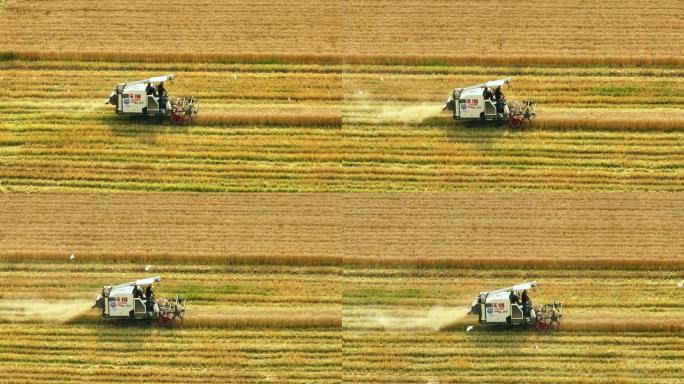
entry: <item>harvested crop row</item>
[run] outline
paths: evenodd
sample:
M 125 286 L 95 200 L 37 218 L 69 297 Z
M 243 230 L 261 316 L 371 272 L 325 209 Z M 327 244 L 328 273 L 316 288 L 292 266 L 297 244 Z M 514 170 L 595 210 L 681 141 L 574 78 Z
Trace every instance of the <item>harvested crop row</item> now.
M 287 130 L 266 132 L 262 129 L 255 133 L 242 127 L 207 136 L 205 127 L 191 127 L 180 136 L 172 130 L 119 125 L 92 130 L 84 135 L 66 130 L 62 133 L 37 134 L 42 128 L 54 133 L 49 123 L 39 124 L 30 130 L 14 132 L 11 124 L 1 138 L 3 145 L 0 149 L 6 187 L 22 185 L 17 179 L 27 179 L 28 184 L 38 188 L 40 179 L 53 180 L 55 185 L 74 186 L 88 180 L 110 189 L 137 189 L 135 183 L 140 182 L 144 190 L 153 190 L 166 183 L 166 189 L 182 188 L 182 183 L 206 190 L 250 190 L 261 183 L 266 190 L 269 185 L 280 190 L 358 190 L 357 184 L 364 190 L 401 190 L 508 189 L 512 188 L 551 189 L 675 190 L 681 186 L 679 133 L 670 133 L 654 153 L 648 139 L 649 133 L 603 134 L 615 147 L 607 152 L 589 141 L 570 143 L 547 141 L 548 136 L 542 132 L 519 135 L 499 134 L 483 135 L 470 129 L 438 128 L 419 128 L 426 138 L 418 137 L 413 141 L 405 139 L 408 128 L 398 127 L 375 137 L 366 135 L 367 128 L 358 127 L 310 134 L 330 141 L 322 146 L 311 136 L 292 137 Z M 174 174 L 173 167 L 183 166 L 187 172 Z M 50 162 L 62 162 L 64 167 L 51 169 Z M 93 168 L 97 163 L 109 163 L 105 168 Z M 259 173 L 240 171 L 259 168 Z M 142 172 L 143 167 L 157 172 Z M 131 167 L 125 165 L 132 162 L 139 163 Z M 398 138 L 387 138 L 394 133 Z
M 625 334 L 621 335 L 577 332 L 554 335 L 551 341 L 548 335 L 509 333 L 490 334 L 455 332 L 434 333 L 430 332 L 416 333 L 372 331 L 345 333 L 344 338 L 345 357 L 345 382 L 367 382 L 370 374 L 376 383 L 418 383 L 431 382 L 492 383 L 521 381 L 540 383 L 608 383 L 618 380 L 625 383 L 677 383 L 684 369 L 678 361 L 682 356 L 682 336 L 662 333 Z
M 587 268 L 598 270 L 661 270 L 684 269 L 684 260 L 677 258 L 637 259 L 632 256 L 625 258 L 570 258 L 552 259 L 545 257 L 518 256 L 512 257 L 496 257 L 489 259 L 483 259 L 488 251 L 495 248 L 483 246 L 480 252 L 459 258 L 451 257 L 436 257 L 432 258 L 420 257 L 387 257 L 365 258 L 351 257 L 342 259 L 341 264 L 349 266 L 362 266 L 371 267 L 376 266 L 422 268 L 481 268 L 514 270 L 532 268 L 574 269 Z M 524 265 L 520 262 L 524 258 Z
M 254 318 L 260 315 L 276 318 L 296 315 L 295 310 L 305 307 L 312 313 L 325 317 L 338 310 L 336 306 L 340 302 L 339 291 L 339 267 L 307 267 L 268 265 L 235 265 L 201 264 L 194 267 L 170 263 L 154 264 L 145 272 L 143 263 L 86 263 L 78 260 L 87 258 L 75 253 L 75 259 L 67 263 L 57 261 L 25 264 L 2 262 L 0 276 L 14 290 L 3 293 L 0 306 L 5 314 L 10 314 L 12 310 L 24 308 L 22 299 L 29 293 L 37 299 L 59 302 L 65 300 L 88 303 L 83 309 L 89 309 L 95 297 L 104 285 L 134 280 L 137 276 L 153 274 L 163 276 L 162 292 L 180 292 L 194 307 L 194 317 L 217 318 L 236 316 Z M 27 275 L 41 278 L 26 281 Z M 230 311 L 226 312 L 223 306 L 231 306 Z
M 201 114 L 195 121 L 198 125 L 205 126 L 231 126 L 235 125 L 239 126 L 244 125 L 273 126 L 318 127 L 342 127 L 342 116 L 339 114 L 321 115 L 303 115 L 281 114 L 258 114 L 248 115 L 226 114 Z
M 171 332 L 160 332 L 147 328 L 82 325 L 37 325 L 32 327 L 29 335 L 24 325 L 0 324 L 2 331 L 0 353 L 4 375 L 3 383 L 34 382 L 75 382 L 112 383 L 138 381 L 162 384 L 170 374 L 177 380 L 189 383 L 213 381 L 222 382 L 273 380 L 280 382 L 340 382 L 339 362 L 341 354 L 339 332 L 331 330 L 234 330 L 198 328 L 177 329 Z M 131 338 L 144 339 L 133 351 L 126 347 Z

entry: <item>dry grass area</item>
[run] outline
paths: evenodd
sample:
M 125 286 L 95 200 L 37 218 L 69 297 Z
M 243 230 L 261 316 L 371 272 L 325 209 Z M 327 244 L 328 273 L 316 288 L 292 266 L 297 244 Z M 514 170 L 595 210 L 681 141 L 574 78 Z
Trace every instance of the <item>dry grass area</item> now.
M 684 242 L 679 233 L 684 214 L 682 196 L 677 194 L 469 193 L 451 194 L 117 194 L 0 194 L 0 221 L 10 224 L 3 229 L 0 258 L 17 261 L 26 260 L 64 261 L 73 252 L 83 262 L 114 260 L 122 261 L 195 263 L 200 260 L 222 263 L 326 265 L 330 264 L 452 267 L 473 265 L 524 268 L 522 260 L 536 267 L 626 269 L 644 267 L 669 269 L 681 265 Z
M 47 195 L 1 194 L 3 222 L 12 224 L 3 230 L 1 258 L 12 258 L 17 261 L 33 259 L 61 261 L 74 252 L 79 262 L 112 260 L 146 262 L 174 262 L 194 263 L 204 260 L 220 263 L 241 263 L 292 264 L 338 264 L 341 253 L 341 207 L 342 196 L 318 194 L 240 194 L 236 195 L 218 194 L 205 195 L 197 194 L 65 194 Z
M 433 1 L 427 6 L 422 1 L 337 1 L 321 3 L 309 0 L 292 1 L 278 5 L 264 1 L 242 2 L 238 1 L 182 0 L 167 5 L 161 17 L 152 16 L 149 29 L 142 30 L 143 22 L 138 12 L 125 4 L 97 3 L 90 1 L 34 1 L 8 0 L 0 18 L 7 32 L 0 49 L 17 51 L 110 52 L 123 56 L 128 52 L 150 52 L 179 55 L 216 53 L 249 57 L 259 53 L 273 56 L 298 54 L 300 59 L 312 61 L 333 58 L 337 61 L 428 63 L 435 61 L 530 62 L 561 63 L 565 62 L 654 63 L 682 64 L 683 47 L 680 36 L 684 25 L 680 17 L 684 9 L 680 1 L 674 0 L 661 1 L 655 6 L 634 0 L 587 3 L 579 0 L 567 1 L 562 4 L 549 1 L 522 1 L 513 5 L 504 1 L 487 2 L 465 1 L 455 5 L 450 1 Z M 32 22 L 25 22 L 29 14 Z
M 622 267 L 628 267 L 630 261 L 647 264 L 661 260 L 663 266 L 681 265 L 681 256 L 684 251 L 684 242 L 677 227 L 684 221 L 684 202 L 680 194 L 603 194 L 543 193 L 486 193 L 480 194 L 463 193 L 457 194 L 359 194 L 345 196 L 347 236 L 349 240 L 344 249 L 350 259 L 379 259 L 378 264 L 390 263 L 396 258 L 401 263 L 429 266 L 431 261 L 438 265 L 442 261 L 447 268 L 451 259 L 455 266 L 477 265 L 482 267 L 504 265 L 514 268 L 516 263 L 530 262 L 533 267 L 568 266 L 574 261 L 578 263 L 575 267 L 608 268 L 614 260 Z

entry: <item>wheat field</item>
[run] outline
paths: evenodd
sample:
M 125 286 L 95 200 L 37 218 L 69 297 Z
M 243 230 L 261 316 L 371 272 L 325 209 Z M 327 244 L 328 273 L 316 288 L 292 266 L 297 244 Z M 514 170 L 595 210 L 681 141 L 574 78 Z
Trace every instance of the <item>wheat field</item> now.
M 684 217 L 684 4 L 680 1 L 450 1 L 295 1 L 179 0 L 169 3 L 140 4 L 77 0 L 0 0 L 0 285 L 0 383 L 549 383 L 679 383 L 684 375 L 684 239 L 680 233 Z M 186 319 L 175 328 L 104 321 L 91 306 L 101 287 L 149 276 L 162 275 L 156 295 L 187 297 Z M 564 315 L 559 332 L 479 328 L 467 308 L 477 293 L 531 280 L 540 284 L 530 295 L 535 303 L 563 301 Z M 454 88 L 511 76 L 506 99 L 537 101 L 536 124 L 524 129 L 456 122 L 441 108 Z M 190 124 L 179 126 L 116 115 L 105 99 L 116 84 L 171 73 L 177 77 L 165 85 L 171 96 L 193 96 L 199 100 L 199 113 Z
M 474 83 L 517 70 L 509 67 L 470 67 L 465 75 L 461 68 L 436 67 L 263 64 L 145 64 L 135 71 L 129 63 L 80 62 L 52 60 L 27 61 L 12 59 L 0 63 L 0 96 L 9 100 L 0 107 L 0 152 L 2 189 L 12 191 L 278 191 L 282 192 L 562 190 L 583 191 L 681 191 L 683 153 L 681 147 L 684 115 L 678 106 L 684 94 L 681 70 L 665 68 L 627 69 L 556 67 L 527 67 L 515 80 L 512 92 L 520 96 L 534 95 L 540 105 L 538 122 L 528 131 L 457 124 L 440 111 L 443 100 L 453 85 Z M 145 78 L 151 69 L 164 73 L 176 72 L 172 88 L 176 95 L 193 95 L 200 99 L 200 113 L 192 125 L 181 127 L 151 124 L 115 115 L 103 102 L 108 90 L 123 79 Z

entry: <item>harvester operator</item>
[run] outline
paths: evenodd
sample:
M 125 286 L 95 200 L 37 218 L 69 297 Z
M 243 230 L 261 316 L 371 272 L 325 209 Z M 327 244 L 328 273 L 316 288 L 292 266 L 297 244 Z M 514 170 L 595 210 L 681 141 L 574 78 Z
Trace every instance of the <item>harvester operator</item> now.
M 495 91 L 494 94 L 494 98 L 496 102 L 496 107 L 497 113 L 503 113 L 504 111 L 504 106 L 505 102 L 504 101 L 504 96 L 501 90 L 501 86 L 498 86 Z
M 142 298 L 142 291 L 136 286 L 134 286 L 133 291 L 133 295 L 134 299 L 137 298 Z
M 145 291 L 146 305 L 147 311 L 152 311 L 153 309 L 153 298 L 154 298 L 152 290 L 152 286 L 151 284 L 146 287 Z
M 153 297 L 152 287 L 150 284 L 145 290 L 145 297 L 149 299 Z
M 502 94 L 501 86 L 498 86 L 495 91 L 494 94 L 495 99 L 498 103 L 498 101 L 503 101 L 504 97 L 503 92 Z
M 513 291 L 512 290 L 509 296 L 510 300 L 512 304 L 518 304 L 519 302 L 519 297 L 517 292 Z
M 493 94 L 490 88 L 486 87 L 484 87 L 483 96 L 484 100 L 493 100 Z
M 167 97 L 166 91 L 164 87 L 164 83 L 160 82 L 157 88 L 157 92 L 159 105 L 159 110 L 161 111 L 165 110 L 166 104 L 166 95 Z
M 526 316 L 530 316 L 531 312 L 531 305 L 528 294 L 527 290 L 524 290 L 521 297 L 521 302 L 523 309 L 523 314 Z
M 152 83 L 147 83 L 146 88 L 146 94 L 149 95 L 157 96 L 157 94 L 156 89 L 150 84 Z

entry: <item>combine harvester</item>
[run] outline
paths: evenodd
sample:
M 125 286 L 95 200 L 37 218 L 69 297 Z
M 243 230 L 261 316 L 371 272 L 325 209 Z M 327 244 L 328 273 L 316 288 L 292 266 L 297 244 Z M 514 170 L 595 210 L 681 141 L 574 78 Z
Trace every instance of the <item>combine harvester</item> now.
M 167 327 L 181 323 L 185 312 L 185 300 L 177 295 L 175 299 L 157 299 L 152 290 L 153 284 L 162 280 L 159 276 L 147 278 L 113 286 L 104 286 L 94 306 L 101 309 L 103 319 L 114 319 L 134 321 L 157 321 L 159 325 Z
M 120 115 L 139 116 L 147 118 L 156 117 L 159 123 L 165 117 L 169 117 L 171 122 L 179 125 L 192 121 L 193 116 L 197 114 L 198 101 L 193 96 L 182 98 L 169 98 L 163 86 L 164 82 L 174 79 L 174 74 L 164 76 L 154 77 L 142 80 L 118 84 L 107 99 L 105 104 L 111 104 L 115 106 L 115 112 Z
M 532 306 L 534 305 L 527 295 L 527 290 L 537 287 L 537 283 L 533 281 L 489 292 L 480 292 L 473 302 L 469 314 L 477 315 L 479 323 L 486 326 L 505 326 L 510 327 L 517 326 L 525 328 L 529 326 L 533 326 L 540 331 L 555 330 L 559 328 L 562 315 L 562 303 L 556 303 L 555 300 L 550 304 Z
M 511 78 L 505 78 L 463 88 L 455 88 L 443 109 L 451 111 L 455 120 L 464 121 L 493 121 L 499 124 L 507 123 L 513 128 L 522 128 L 529 127 L 533 122 L 536 114 L 535 109 L 536 103 L 530 98 L 526 101 L 515 101 L 508 103 L 500 88 L 511 82 Z

